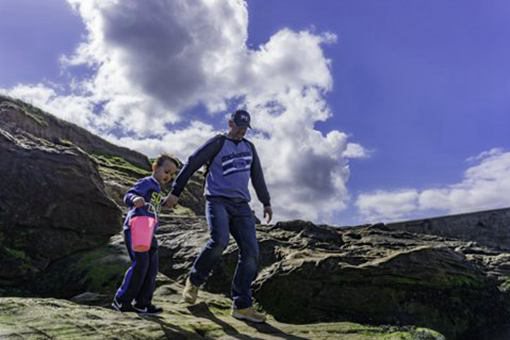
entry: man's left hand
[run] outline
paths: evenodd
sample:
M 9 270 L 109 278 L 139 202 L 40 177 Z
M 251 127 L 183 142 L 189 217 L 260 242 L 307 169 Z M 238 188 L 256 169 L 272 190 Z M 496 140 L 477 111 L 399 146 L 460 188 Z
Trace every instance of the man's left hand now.
M 266 218 L 266 223 L 270 223 L 273 214 L 271 206 L 268 206 L 264 207 L 264 218 Z
M 171 193 L 164 198 L 162 202 L 162 206 L 168 208 L 174 208 L 177 203 L 179 198 Z

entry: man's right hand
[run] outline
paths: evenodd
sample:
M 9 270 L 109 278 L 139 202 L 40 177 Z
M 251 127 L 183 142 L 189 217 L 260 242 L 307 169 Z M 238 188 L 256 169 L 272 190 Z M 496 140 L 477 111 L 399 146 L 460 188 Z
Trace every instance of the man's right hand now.
M 163 199 L 162 206 L 163 206 L 167 208 L 173 208 L 177 203 L 179 198 L 176 196 L 172 194 L 169 194 L 168 196 Z

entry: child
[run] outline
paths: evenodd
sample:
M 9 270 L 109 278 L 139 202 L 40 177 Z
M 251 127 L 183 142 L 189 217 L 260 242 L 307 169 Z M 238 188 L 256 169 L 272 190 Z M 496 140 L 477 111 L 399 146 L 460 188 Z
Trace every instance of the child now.
M 155 288 L 156 277 L 159 268 L 158 247 L 156 237 L 153 236 L 150 250 L 146 252 L 135 252 L 131 247 L 131 233 L 129 225 L 131 217 L 141 215 L 156 217 L 160 209 L 162 197 L 161 188 L 171 181 L 178 167 L 177 160 L 167 155 L 160 155 L 152 165 L 152 175 L 138 180 L 133 187 L 128 190 L 124 197 L 124 201 L 130 209 L 124 223 L 124 239 L 132 264 L 126 272 L 122 284 L 117 291 L 113 300 L 112 307 L 121 312 L 131 311 L 146 314 L 157 314 L 162 312 L 162 308 L 154 306 L 151 302 Z M 151 204 L 155 211 L 147 207 L 147 203 Z

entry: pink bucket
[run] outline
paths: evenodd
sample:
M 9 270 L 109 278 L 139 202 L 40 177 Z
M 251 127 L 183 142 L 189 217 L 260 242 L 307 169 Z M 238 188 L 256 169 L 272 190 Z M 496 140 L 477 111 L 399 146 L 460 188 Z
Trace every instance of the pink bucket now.
M 150 250 L 154 229 L 156 223 L 156 219 L 152 217 L 146 216 L 136 216 L 131 218 L 130 222 L 131 238 L 131 243 L 132 249 L 136 252 L 146 252 Z

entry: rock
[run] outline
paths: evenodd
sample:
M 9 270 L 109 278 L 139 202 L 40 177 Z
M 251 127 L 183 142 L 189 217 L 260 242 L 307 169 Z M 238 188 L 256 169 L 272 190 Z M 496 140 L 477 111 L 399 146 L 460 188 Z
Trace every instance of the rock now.
M 102 294 L 91 292 L 86 291 L 86 292 L 78 294 L 79 295 L 74 296 L 69 300 L 71 301 L 79 304 L 86 305 L 102 305 L 107 308 L 108 304 L 104 305 L 107 300 L 109 302 L 112 298 L 111 296 L 104 294 Z
M 31 283 L 32 292 L 42 297 L 72 298 L 85 292 L 89 292 L 108 296 L 107 305 L 111 302 L 112 296 L 122 281 L 126 270 L 128 269 L 131 263 L 120 234 L 112 238 L 111 243 L 91 250 L 81 251 L 51 263 L 46 270 L 38 275 L 37 284 Z
M 387 224 L 388 230 L 404 230 L 415 233 L 437 235 L 443 237 L 451 238 L 468 242 L 473 241 L 485 246 L 506 251 L 510 251 L 510 209 L 506 208 L 448 216 L 444 216 L 419 220 L 409 221 Z
M 150 164 L 148 158 L 142 154 L 124 147 L 117 146 L 99 137 L 76 125 L 57 118 L 31 105 L 15 99 L 0 95 L 0 126 L 5 130 L 13 134 L 23 131 L 28 133 L 34 136 L 51 142 L 55 144 L 61 144 L 66 146 L 73 145 L 77 146 L 91 154 L 118 156 L 143 169 L 150 170 Z
M 361 228 L 338 229 L 301 221 L 289 221 L 272 226 L 260 225 L 257 230 L 261 252 L 260 273 L 255 283 L 254 295 L 260 305 L 279 321 L 308 324 L 325 321 L 335 322 L 347 320 L 374 324 L 417 325 L 435 329 L 453 338 L 459 338 L 503 322 L 508 313 L 505 306 L 505 296 L 498 290 L 498 282 L 487 276 L 483 268 L 460 252 L 456 252 L 459 242 L 447 241 L 437 236 L 419 235 L 403 231 L 393 231 L 369 225 Z M 160 248 L 162 272 L 171 277 L 182 282 L 187 274 L 198 252 L 208 238 L 207 226 L 204 219 L 189 219 L 180 223 L 178 219 L 165 220 L 158 236 L 162 242 Z M 204 288 L 209 291 L 229 295 L 231 282 L 239 251 L 232 239 Z
M 32 298 L 0 298 L 0 338 L 5 339 L 112 339 L 167 339 L 165 332 L 158 323 L 143 319 L 134 313 L 119 313 L 109 309 L 80 305 L 65 300 Z
M 204 216 L 205 203 L 204 192 L 204 180 L 205 182 L 204 174 L 200 171 L 193 174 L 179 198 L 179 204 L 190 209 L 198 216 Z
M 302 243 L 303 247 L 323 248 L 328 249 L 337 249 L 343 245 L 343 242 L 341 234 L 337 228 L 326 226 L 317 226 L 311 222 L 296 220 L 294 221 L 279 222 L 273 227 L 276 229 L 288 230 L 298 232 L 294 237 L 295 239 L 295 243 Z
M 0 127 L 0 175 L 2 179 L 0 190 L 0 252 L 3 260 L 0 269 L 0 278 L 6 282 L 14 282 L 36 274 L 45 269 L 51 262 L 80 250 L 87 249 L 106 243 L 111 236 L 120 230 L 121 222 L 121 212 L 115 203 L 108 198 L 94 162 L 77 147 L 56 145 L 21 131 L 15 136 Z
M 494 282 L 486 277 L 461 255 L 445 247 L 432 247 L 424 246 L 407 251 L 397 252 L 390 256 L 355 266 L 344 263 L 341 256 L 331 255 L 314 260 L 307 258 L 296 260 L 292 259 L 282 262 L 259 277 L 255 294 L 260 304 L 278 320 L 293 323 L 310 323 L 322 321 L 332 321 L 349 320 L 365 323 L 411 325 L 425 326 L 436 330 L 449 337 L 458 338 L 492 325 L 492 323 L 503 322 L 504 309 L 501 297 Z
M 201 291 L 201 302 L 191 306 L 181 302 L 179 293 L 183 287 L 175 283 L 168 283 L 155 290 L 154 303 L 163 307 L 164 312 L 156 317 L 138 315 L 134 313 L 120 313 L 109 308 L 83 305 L 60 299 L 18 298 L 14 297 L 0 298 L 0 339 L 53 339 L 57 340 L 78 339 L 230 339 L 328 339 L 365 340 L 377 338 L 396 339 L 445 340 L 441 334 L 428 329 L 411 327 L 373 326 L 347 322 L 321 323 L 310 325 L 297 325 L 281 323 L 270 317 L 266 324 L 254 324 L 234 319 L 230 314 L 230 301 L 223 297 Z
M 124 148 L 115 147 L 80 128 L 61 121 L 25 103 L 0 96 L 0 296 L 15 295 L 20 297 L 0 298 L 0 337 L 14 338 L 18 334 L 28 337 L 64 338 L 68 337 L 117 338 L 282 338 L 374 338 L 444 339 L 440 334 L 416 327 L 430 327 L 443 332 L 452 339 L 477 336 L 492 326 L 499 327 L 510 315 L 510 248 L 509 209 L 384 225 L 380 223 L 349 228 L 338 228 L 297 220 L 257 226 L 260 249 L 260 273 L 254 285 L 254 294 L 258 307 L 270 312 L 269 324 L 253 326 L 230 318 L 230 287 L 238 256 L 237 245 L 231 241 L 207 283 L 200 292 L 200 303 L 194 306 L 183 305 L 180 300 L 181 285 L 198 253 L 208 238 L 208 229 L 203 215 L 202 178 L 198 172 L 190 182 L 180 202 L 184 206 L 161 216 L 157 236 L 160 242 L 160 268 L 154 302 L 165 307 L 165 313 L 158 319 L 143 319 L 132 314 L 119 314 L 107 308 L 129 264 L 121 232 L 121 212 L 114 201 L 120 204 L 125 191 L 135 180 L 149 173 L 147 158 Z M 117 333 L 110 325 L 129 328 L 134 322 L 137 326 L 135 332 Z M 93 307 L 82 306 L 55 298 L 70 298 Z M 90 326 L 83 324 L 89 319 L 98 321 Z M 26 296 L 46 296 L 52 299 L 30 298 Z
M 171 217 L 162 215 L 160 219 L 160 227 L 158 228 L 157 235 L 159 241 L 160 271 L 173 279 L 184 282 L 195 257 L 208 238 L 207 225 L 204 217 Z

